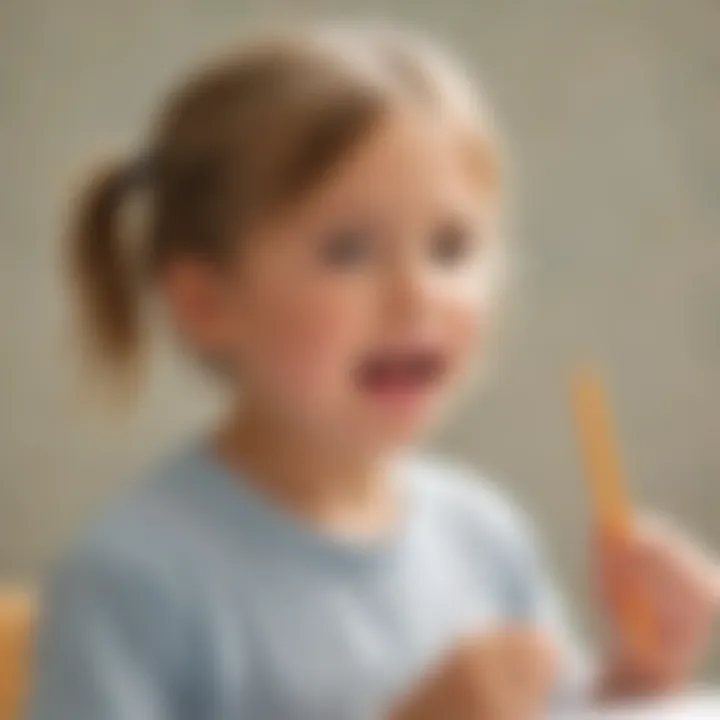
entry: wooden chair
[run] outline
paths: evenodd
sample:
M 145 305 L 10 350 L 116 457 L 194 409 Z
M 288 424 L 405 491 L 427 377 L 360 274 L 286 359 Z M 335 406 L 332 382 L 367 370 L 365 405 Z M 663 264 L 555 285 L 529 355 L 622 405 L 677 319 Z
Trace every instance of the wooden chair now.
M 36 598 L 31 592 L 17 590 L 9 591 L 0 589 L 0 720 L 19 720 L 21 716 L 23 701 L 28 685 L 30 670 L 31 638 L 36 615 Z

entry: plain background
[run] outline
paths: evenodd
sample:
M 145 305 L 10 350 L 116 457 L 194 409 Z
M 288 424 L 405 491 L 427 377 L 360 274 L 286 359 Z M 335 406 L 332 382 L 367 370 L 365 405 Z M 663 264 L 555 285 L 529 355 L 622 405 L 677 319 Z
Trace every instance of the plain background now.
M 244 0 L 3 0 L 0 4 L 0 488 L 0 581 L 34 579 L 67 544 L 97 508 L 158 454 L 203 422 L 215 408 L 211 391 L 167 349 L 159 351 L 146 397 L 127 422 L 91 410 L 79 390 L 68 335 L 59 237 L 73 178 L 95 151 L 116 147 L 134 152 L 160 93 L 201 51 L 264 22 L 306 18 L 384 18 L 431 31 L 455 50 L 486 87 L 510 140 L 515 181 L 514 223 L 520 262 L 488 388 L 471 396 L 434 444 L 500 479 L 534 516 L 554 566 L 582 623 L 591 617 L 586 562 L 588 529 L 584 489 L 567 404 L 568 371 L 577 356 L 590 357 L 602 367 L 612 394 L 629 472 L 638 502 L 676 516 L 705 541 L 719 548 L 720 454 L 720 282 L 720 0 L 409 0 L 383 3 Z

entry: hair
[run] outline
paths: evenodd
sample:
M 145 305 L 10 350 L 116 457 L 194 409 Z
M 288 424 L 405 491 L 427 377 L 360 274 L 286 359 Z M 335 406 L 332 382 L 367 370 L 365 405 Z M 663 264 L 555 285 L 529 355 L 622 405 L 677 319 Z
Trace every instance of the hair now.
M 83 332 L 93 358 L 106 368 L 121 371 L 136 364 L 143 346 L 143 296 L 153 277 L 175 259 L 188 258 L 220 263 L 259 223 L 321 182 L 340 159 L 396 108 L 403 106 L 446 114 L 470 140 L 482 170 L 495 174 L 487 119 L 464 76 L 438 50 L 419 39 L 394 31 L 368 27 L 355 29 L 317 28 L 272 37 L 223 53 L 203 65 L 165 99 L 143 152 L 104 163 L 80 194 L 69 238 L 70 269 L 78 297 Z M 147 207 L 142 232 L 130 232 L 125 216 L 130 197 L 141 195 Z

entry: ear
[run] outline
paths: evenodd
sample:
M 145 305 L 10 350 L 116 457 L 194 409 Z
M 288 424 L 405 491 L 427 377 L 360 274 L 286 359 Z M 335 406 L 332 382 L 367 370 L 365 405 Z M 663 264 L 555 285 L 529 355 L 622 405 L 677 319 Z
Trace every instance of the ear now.
M 171 263 L 162 273 L 160 281 L 161 290 L 167 303 L 172 320 L 180 335 L 202 354 L 209 357 L 225 355 L 228 351 L 231 341 L 229 330 L 231 326 L 229 305 L 226 301 L 226 279 L 223 275 L 222 270 L 208 263 L 190 259 L 180 259 Z

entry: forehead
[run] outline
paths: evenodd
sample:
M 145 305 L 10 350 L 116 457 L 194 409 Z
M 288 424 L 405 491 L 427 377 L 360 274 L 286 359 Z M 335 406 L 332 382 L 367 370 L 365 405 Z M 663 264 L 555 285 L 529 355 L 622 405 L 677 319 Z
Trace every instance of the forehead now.
M 437 203 L 464 204 L 486 209 L 494 204 L 497 197 L 496 156 L 490 139 L 481 130 L 463 127 L 444 118 L 421 113 L 397 112 L 382 121 L 335 165 L 320 185 L 301 203 L 310 212 L 330 207 L 374 202 L 385 206 L 414 204 L 417 213 L 425 209 L 418 203 L 427 203 L 427 207 Z

